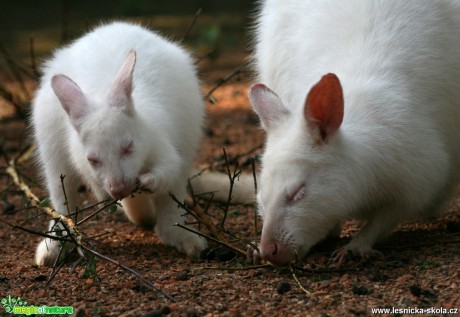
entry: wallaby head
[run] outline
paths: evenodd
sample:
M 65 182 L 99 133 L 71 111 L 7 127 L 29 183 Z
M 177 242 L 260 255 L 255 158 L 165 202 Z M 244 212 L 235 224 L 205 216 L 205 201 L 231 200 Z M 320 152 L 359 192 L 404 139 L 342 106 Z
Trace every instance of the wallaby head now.
M 81 154 L 90 166 L 96 177 L 110 195 L 120 199 L 130 194 L 135 187 L 146 157 L 145 147 L 137 144 L 142 136 L 141 131 L 132 98 L 133 84 L 133 73 L 136 60 L 136 52 L 131 50 L 120 68 L 108 92 L 101 92 L 104 97 L 99 100 L 86 95 L 74 81 L 65 75 L 59 74 L 52 77 L 51 85 L 63 108 L 68 115 L 70 122 L 77 132 L 85 153 Z
M 335 206 L 334 193 L 339 185 L 334 180 L 336 170 L 334 166 L 337 159 L 334 153 L 340 140 L 338 133 L 342 122 L 344 102 L 342 88 L 339 80 L 335 74 L 327 74 L 308 91 L 302 113 L 293 113 L 274 92 L 262 84 L 255 84 L 250 89 L 249 96 L 254 109 L 261 119 L 262 126 L 267 132 L 266 150 L 262 160 L 263 165 L 258 196 L 259 213 L 263 219 L 263 227 L 260 246 L 261 257 L 275 264 L 284 265 L 298 256 L 304 256 L 310 247 L 326 236 L 331 229 L 337 225 L 337 220 L 328 209 Z

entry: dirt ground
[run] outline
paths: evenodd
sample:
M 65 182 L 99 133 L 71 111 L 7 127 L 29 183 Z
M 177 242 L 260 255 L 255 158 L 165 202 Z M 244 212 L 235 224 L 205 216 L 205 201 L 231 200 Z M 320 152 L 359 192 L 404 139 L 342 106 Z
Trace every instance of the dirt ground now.
M 161 245 L 153 232 L 133 225 L 122 214 L 106 212 L 79 228 L 89 237 L 108 230 L 106 235 L 92 239 L 97 251 L 116 260 L 137 271 L 157 287 L 174 298 L 174 302 L 147 287 L 131 274 L 112 264 L 99 259 L 96 262 L 97 277 L 82 277 L 85 270 L 84 261 L 75 267 L 73 262 L 67 263 L 47 285 L 52 269 L 35 266 L 33 261 L 35 248 L 41 238 L 0 223 L 0 300 L 19 297 L 29 305 L 73 306 L 75 316 L 326 316 L 355 316 L 392 315 L 373 312 L 373 309 L 388 308 L 396 315 L 402 316 L 419 313 L 421 308 L 434 310 L 420 315 L 452 316 L 456 309 L 460 309 L 460 194 L 438 218 L 402 226 L 378 247 L 385 254 L 384 258 L 371 260 L 352 260 L 339 267 L 330 260 L 332 251 L 345 244 L 357 232 L 357 222 L 347 222 L 339 239 L 327 241 L 314 248 L 296 269 L 251 266 L 243 258 L 211 242 L 211 248 L 198 259 L 189 259 L 172 248 Z M 222 161 L 222 148 L 225 147 L 230 158 L 238 156 L 240 164 L 249 172 L 251 157 L 261 152 L 256 150 L 246 155 L 241 155 L 262 145 L 264 134 L 250 108 L 246 95 L 249 80 L 247 75 L 242 82 L 233 80 L 214 92 L 217 104 L 208 104 L 204 139 L 195 166 L 219 165 Z M 44 231 L 48 220 L 34 209 L 27 209 L 25 199 L 4 173 L 5 159 L 0 158 L 0 186 L 2 193 L 0 204 L 0 220 L 36 231 Z M 230 207 L 225 229 L 247 242 L 254 239 L 254 206 L 235 206 Z M 25 141 L 27 132 L 23 121 L 1 122 L 0 130 L 7 156 L 14 157 Z M 20 170 L 42 199 L 47 195 L 40 185 L 33 163 L 28 161 Z M 230 72 L 232 67 L 205 79 L 203 91 L 207 92 L 213 85 L 214 80 Z M 219 220 L 222 215 L 217 204 L 213 204 L 209 212 Z M 91 202 L 89 193 L 81 191 L 82 205 Z M 9 316 L 4 305 L 0 309 L 0 316 Z M 260 234 L 260 220 L 257 229 Z

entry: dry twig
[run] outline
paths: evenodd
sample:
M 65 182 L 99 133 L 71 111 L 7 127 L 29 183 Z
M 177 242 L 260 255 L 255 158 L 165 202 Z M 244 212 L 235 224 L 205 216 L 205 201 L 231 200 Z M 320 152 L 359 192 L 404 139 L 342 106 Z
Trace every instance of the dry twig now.
M 18 172 L 17 165 L 17 161 L 21 160 L 21 157 L 17 157 L 19 158 L 10 160 L 8 165 L 6 171 L 18 188 L 22 191 L 29 202 L 33 206 L 45 212 L 51 219 L 55 219 L 67 225 L 73 234 L 79 235 L 80 234 L 74 222 L 69 218 L 62 215 L 57 212 L 52 208 L 43 204 L 41 200 L 35 195 L 27 184 L 23 180 L 20 176 Z
M 210 240 L 215 242 L 234 251 L 236 253 L 237 253 L 242 256 L 246 256 L 246 252 L 236 247 L 221 240 L 219 240 L 208 235 L 202 233 L 198 231 L 185 226 L 177 223 L 174 225 L 177 226 L 181 228 L 196 234 Z
M 252 157 L 251 160 L 251 164 L 254 182 L 254 187 L 255 197 L 257 197 L 258 190 L 257 185 L 256 168 L 255 164 L 256 165 L 254 157 Z M 256 209 L 254 211 L 254 236 L 257 236 L 258 233 L 257 222 L 258 217 Z
M 224 229 L 224 227 L 227 216 L 228 211 L 231 204 L 232 197 L 234 184 L 236 179 L 240 176 L 241 172 L 242 171 L 238 169 L 238 162 L 236 162 L 233 172 L 230 169 L 230 165 L 228 161 L 227 154 L 225 148 L 223 148 L 224 157 L 226 164 L 226 173 L 229 179 L 229 182 L 230 186 L 227 201 L 223 209 L 224 214 L 221 223 L 221 228 Z
M 190 33 L 196 22 L 202 11 L 202 10 L 200 7 L 196 12 L 194 17 L 192 21 L 189 25 L 183 37 L 179 43 L 181 43 L 185 42 Z
M 243 64 L 238 67 L 231 73 L 224 78 L 221 78 L 215 86 L 205 95 L 204 99 L 209 101 L 214 104 L 216 100 L 212 95 L 213 93 L 223 85 L 229 81 L 234 77 L 241 74 L 246 66 L 248 65 L 248 62 L 244 62 Z
M 74 248 L 78 250 L 81 257 L 86 257 L 83 250 L 92 255 L 112 263 L 116 265 L 140 279 L 143 283 L 172 301 L 176 301 L 173 297 L 159 289 L 137 272 L 123 264 L 105 255 L 101 254 L 88 246 L 88 238 L 86 238 L 75 223 L 71 218 L 72 213 L 68 209 L 68 216 L 61 215 L 38 198 L 32 191 L 28 185 L 20 176 L 17 166 L 18 162 L 23 161 L 25 156 L 30 152 L 24 151 L 23 155 L 9 161 L 5 171 L 10 176 L 14 183 L 24 194 L 31 205 L 44 212 L 50 218 L 55 220 L 56 224 L 60 223 L 66 232 L 66 235 L 61 236 L 44 233 L 36 232 L 27 228 L 8 223 L 0 219 L 3 222 L 14 228 L 22 230 L 29 233 L 54 240 L 60 241 L 63 243 L 72 243 Z M 63 264 L 57 265 L 57 262 L 60 257 L 58 255 L 49 280 L 53 279 L 61 268 Z M 103 209 L 107 208 L 118 201 L 114 201 L 105 205 L 96 212 L 83 219 L 79 224 L 94 216 Z M 61 183 L 65 177 L 61 176 Z M 61 248 L 59 255 L 63 249 Z M 66 198 L 65 189 L 64 194 Z
M 225 224 L 230 207 L 232 203 L 232 195 L 234 183 L 241 173 L 238 167 L 239 165 L 238 160 L 233 161 L 234 163 L 234 167 L 230 167 L 230 161 L 224 147 L 223 151 L 226 173 L 230 186 L 227 198 L 223 205 L 224 206 L 215 206 L 223 211 L 223 216 L 219 221 L 219 225 L 214 224 L 218 221 L 207 212 L 213 201 L 212 199 L 205 200 L 207 206 L 203 209 L 200 205 L 200 201 L 193 199 L 193 206 L 189 206 L 184 202 L 179 201 L 174 195 L 170 194 L 173 200 L 177 203 L 179 208 L 183 209 L 187 214 L 192 216 L 200 226 L 202 225 L 209 231 L 210 235 L 208 235 L 181 225 L 177 224 L 177 226 L 213 241 L 231 250 L 245 258 L 247 257 L 247 252 L 243 250 L 238 246 L 242 244 L 246 247 L 250 246 L 255 250 L 257 250 L 257 246 L 253 243 L 232 233 L 225 228 Z M 197 174 L 199 176 L 204 170 Z M 193 188 L 191 190 L 193 193 Z
M 304 288 L 300 281 L 298 279 L 294 271 L 294 267 L 291 265 L 290 264 L 289 268 L 292 276 L 294 280 L 298 286 L 308 297 L 312 293 L 305 288 Z

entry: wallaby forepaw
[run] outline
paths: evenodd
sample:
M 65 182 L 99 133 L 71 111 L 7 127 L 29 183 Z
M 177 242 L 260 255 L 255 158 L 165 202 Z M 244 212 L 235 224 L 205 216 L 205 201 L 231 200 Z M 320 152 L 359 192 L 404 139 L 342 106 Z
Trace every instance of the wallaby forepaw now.
M 61 247 L 61 243 L 59 241 L 53 240 L 47 238 L 41 241 L 37 247 L 35 257 L 35 261 L 38 266 L 46 266 L 50 267 L 54 265 L 56 259 L 59 255 Z
M 190 257 L 198 258 L 203 250 L 207 248 L 207 243 L 205 239 L 191 232 L 189 232 L 184 229 L 177 227 L 169 228 L 166 230 L 162 229 L 157 226 L 156 231 L 159 238 L 161 242 L 167 245 L 174 247 L 181 252 L 184 253 Z
M 259 250 L 256 247 L 256 242 L 252 242 L 252 243 L 247 245 L 247 258 L 246 256 L 247 262 L 257 265 L 261 264 L 262 260 Z
M 205 239 L 197 235 L 193 234 L 193 236 L 188 237 L 183 240 L 180 247 L 177 247 L 180 251 L 186 254 L 190 257 L 195 258 L 199 258 L 200 255 L 203 250 L 207 248 L 207 243 Z
M 157 186 L 157 184 L 156 177 L 151 173 L 144 173 L 146 174 L 141 174 L 138 178 L 138 185 L 139 189 L 144 189 L 154 192 Z
M 332 254 L 333 261 L 338 263 L 339 265 L 343 263 L 347 260 L 357 257 L 368 259 L 375 258 L 383 258 L 383 253 L 372 248 L 373 247 L 362 245 L 354 245 L 353 241 L 345 246 L 336 250 Z

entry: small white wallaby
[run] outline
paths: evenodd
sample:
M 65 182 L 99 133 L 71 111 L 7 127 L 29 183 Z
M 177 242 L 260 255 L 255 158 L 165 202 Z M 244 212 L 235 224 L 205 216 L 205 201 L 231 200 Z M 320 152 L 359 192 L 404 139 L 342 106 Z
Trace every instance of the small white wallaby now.
M 297 256 L 303 257 L 313 245 L 325 237 L 344 220 L 352 218 L 365 220 L 364 226 L 348 245 L 336 253 L 336 260 L 343 260 L 348 249 L 363 257 L 375 253 L 372 246 L 399 224 L 434 212 L 449 197 L 460 178 L 460 43 L 460 2 L 456 0 L 435 1 L 361 0 L 342 1 L 338 0 L 267 0 L 262 3 L 257 23 L 254 59 L 260 82 L 250 88 L 249 98 L 267 133 L 266 149 L 263 155 L 261 176 L 259 180 L 258 207 L 264 222 L 260 245 L 261 257 L 277 265 L 285 265 Z
M 183 49 L 141 26 L 120 22 L 116 22 L 98 27 L 66 47 L 57 50 L 44 67 L 44 74 L 33 105 L 32 121 L 38 149 L 38 157 L 43 170 L 51 200 L 55 209 L 63 215 L 67 211 L 59 175 L 65 175 L 64 179 L 68 208 L 75 211 L 77 200 L 77 188 L 83 182 L 89 186 L 97 199 L 102 200 L 109 194 L 113 197 L 119 199 L 128 218 L 135 224 L 153 226 L 160 240 L 191 256 L 197 256 L 206 246 L 206 240 L 173 225 L 177 223 L 184 223 L 175 203 L 169 196 L 169 191 L 180 199 L 185 199 L 187 178 L 200 141 L 204 107 L 192 59 Z M 39 245 L 36 252 L 36 264 L 41 265 L 52 265 L 59 253 L 60 243 L 45 238 Z M 130 196 L 131 192 L 138 187 L 152 190 L 152 194 L 143 193 Z M 55 225 L 52 220 L 49 230 Z

